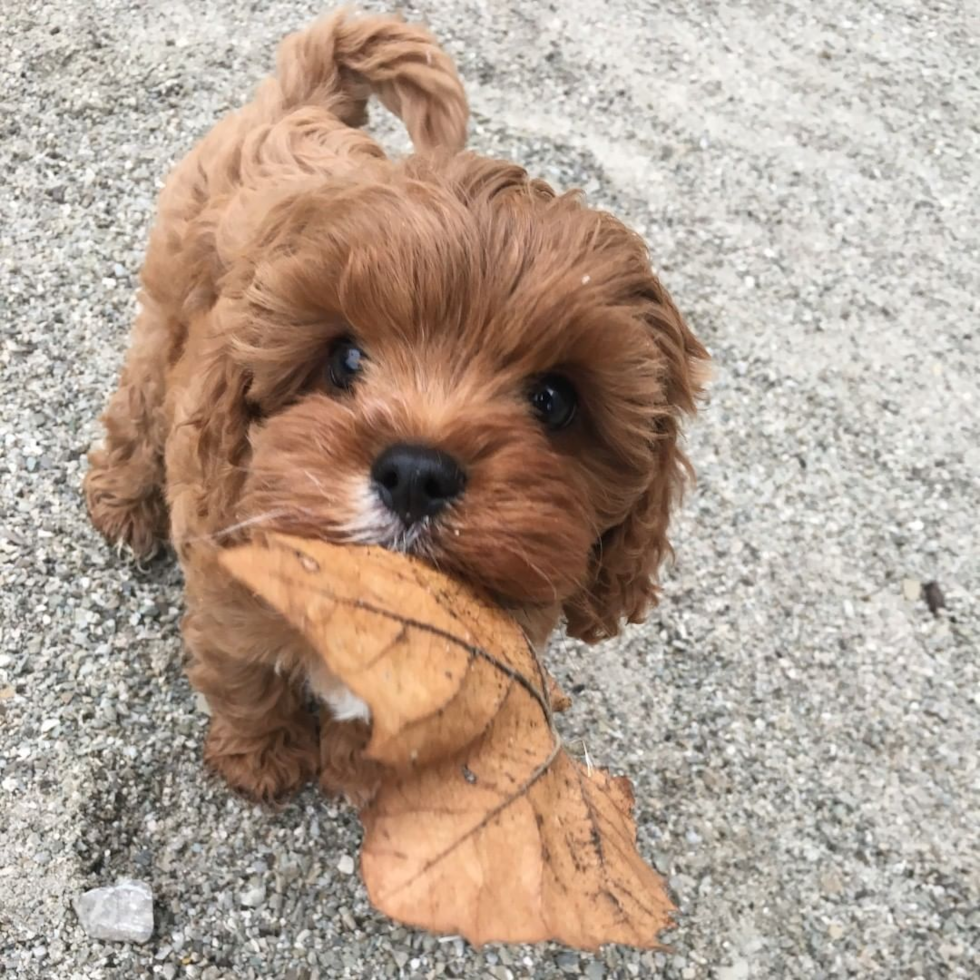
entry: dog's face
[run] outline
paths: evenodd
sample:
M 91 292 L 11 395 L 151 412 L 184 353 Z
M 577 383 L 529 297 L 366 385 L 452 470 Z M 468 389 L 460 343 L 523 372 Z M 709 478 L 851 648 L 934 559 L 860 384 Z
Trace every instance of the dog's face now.
M 706 356 L 651 273 L 643 244 L 616 221 L 529 181 L 518 168 L 462 156 L 440 165 L 411 160 L 387 179 L 303 190 L 269 207 L 216 315 L 239 373 L 249 427 L 239 519 L 338 542 L 374 543 L 417 555 L 512 605 L 565 609 L 573 631 L 590 639 L 615 632 L 620 617 L 637 617 L 653 591 L 648 579 L 665 551 L 668 509 L 686 462 L 676 446 L 678 413 L 692 410 L 697 389 L 696 362 Z

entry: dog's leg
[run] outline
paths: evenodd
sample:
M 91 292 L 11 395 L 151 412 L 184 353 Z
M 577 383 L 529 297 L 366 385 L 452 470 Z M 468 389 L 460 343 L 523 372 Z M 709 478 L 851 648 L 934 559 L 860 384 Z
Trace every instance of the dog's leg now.
M 376 792 L 383 770 L 381 765 L 365 756 L 364 751 L 370 739 L 371 719 L 369 706 L 351 691 L 319 659 L 313 659 L 307 667 L 307 682 L 311 691 L 321 704 L 320 715 L 320 761 L 319 780 L 321 788 L 330 795 L 342 795 L 352 804 L 359 807 L 369 802 Z
M 120 382 L 102 417 L 106 432 L 104 444 L 89 454 L 90 468 L 83 484 L 91 522 L 111 544 L 129 549 L 138 558 L 150 557 L 168 534 L 168 515 L 163 493 L 164 467 L 163 463 L 165 374 L 173 340 L 162 315 L 153 303 L 147 303 L 138 316 Z
M 384 769 L 380 764 L 365 757 L 364 752 L 370 738 L 370 724 L 362 720 L 337 720 L 326 706 L 320 712 L 320 763 L 319 780 L 322 790 L 331 795 L 342 795 L 354 806 L 360 807 L 369 803 L 377 791 Z
M 183 622 L 183 635 L 190 658 L 187 673 L 193 687 L 206 696 L 212 717 L 204 749 L 205 762 L 233 787 L 254 799 L 270 801 L 296 790 L 313 777 L 318 769 L 319 753 L 315 716 L 307 709 L 301 674 L 294 668 L 305 645 L 277 615 L 257 604 L 249 594 L 226 582 L 218 569 L 188 569 L 187 591 L 190 610 Z
M 188 673 L 193 686 L 207 697 L 211 713 L 211 722 L 204 749 L 204 761 L 233 787 L 253 799 L 271 801 L 298 789 L 313 777 L 317 770 L 319 753 L 315 718 L 305 707 L 301 691 L 270 667 L 259 664 L 246 664 L 197 652 Z

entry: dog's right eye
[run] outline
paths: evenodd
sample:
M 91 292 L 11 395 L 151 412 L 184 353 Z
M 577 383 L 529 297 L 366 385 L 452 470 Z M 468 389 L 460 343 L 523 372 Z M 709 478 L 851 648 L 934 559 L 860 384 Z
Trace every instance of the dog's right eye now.
M 577 406 L 577 395 L 574 387 L 568 379 L 558 374 L 549 374 L 535 378 L 527 394 L 534 413 L 540 421 L 553 431 L 561 430 L 570 425 L 576 416 Z
M 327 373 L 332 386 L 345 391 L 350 388 L 356 376 L 361 370 L 365 356 L 363 352 L 352 340 L 345 338 L 336 343 L 330 353 L 327 365 Z

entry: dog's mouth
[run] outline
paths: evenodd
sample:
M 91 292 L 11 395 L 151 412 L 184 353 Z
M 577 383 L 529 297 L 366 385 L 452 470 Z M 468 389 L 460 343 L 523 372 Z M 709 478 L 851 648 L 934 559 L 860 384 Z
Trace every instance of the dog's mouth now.
M 434 565 L 438 554 L 437 540 L 452 532 L 450 514 L 444 513 L 407 522 L 387 508 L 381 499 L 368 488 L 357 493 L 344 514 L 318 508 L 293 504 L 265 509 L 252 507 L 245 510 L 258 511 L 224 529 L 221 534 L 225 544 L 231 544 L 254 532 L 271 531 L 324 540 L 336 544 L 375 545 L 391 551 L 430 560 Z
M 424 558 L 432 553 L 432 523 L 430 519 L 425 518 L 408 526 L 396 520 L 389 525 L 378 525 L 374 527 L 361 529 L 355 532 L 343 534 L 344 543 L 375 545 L 390 551 Z
M 243 497 L 240 520 L 221 541 L 225 546 L 248 539 L 254 533 L 275 532 L 342 545 L 376 546 L 417 559 L 488 596 L 505 607 L 553 609 L 580 588 L 585 557 L 580 540 L 564 532 L 585 522 L 563 521 L 555 509 L 539 508 L 541 520 L 533 521 L 534 501 L 526 506 L 487 492 L 459 494 L 459 499 L 444 502 L 435 513 L 406 518 L 381 497 L 368 474 L 315 473 L 296 466 L 291 472 L 282 467 L 270 472 L 255 467 Z
M 377 493 L 369 487 L 358 492 L 354 517 L 338 525 L 334 533 L 343 543 L 375 545 L 391 551 L 414 556 L 432 561 L 435 557 L 435 537 L 437 529 L 444 521 L 444 514 L 436 517 L 425 516 L 408 523 L 388 508 Z
M 518 618 L 528 635 L 543 640 L 554 624 L 556 603 L 563 599 L 529 558 L 526 565 L 538 575 L 532 577 L 523 563 L 508 557 L 519 551 L 519 557 L 526 556 L 526 550 L 503 533 L 498 540 L 484 530 L 480 537 L 485 546 L 474 549 L 462 508 L 456 504 L 450 504 L 438 513 L 407 522 L 391 510 L 369 485 L 362 485 L 341 498 L 344 506 L 327 509 L 292 504 L 260 513 L 236 527 L 272 531 L 325 541 L 337 545 L 372 546 L 413 557 L 469 586 Z

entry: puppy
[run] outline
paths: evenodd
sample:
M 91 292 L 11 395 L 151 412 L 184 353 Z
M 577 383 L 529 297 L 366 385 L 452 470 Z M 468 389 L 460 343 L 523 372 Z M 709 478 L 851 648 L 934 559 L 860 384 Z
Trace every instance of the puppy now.
M 610 215 L 586 208 L 576 194 L 559 194 L 515 165 L 463 152 L 468 105 L 453 64 L 427 32 L 394 19 L 337 14 L 282 42 L 276 75 L 263 83 L 252 102 L 219 123 L 175 169 L 163 190 L 143 269 L 139 311 L 119 386 L 104 413 L 105 444 L 92 453 L 84 490 L 93 524 L 110 542 L 145 557 L 169 539 L 184 569 L 188 612 L 183 624 L 191 683 L 209 699 L 212 715 L 204 757 L 232 786 L 258 799 L 279 797 L 318 774 L 323 787 L 363 801 L 377 777 L 360 753 L 370 728 L 366 707 L 321 666 L 303 639 L 221 570 L 218 551 L 264 528 L 338 542 L 373 543 L 417 556 L 488 592 L 516 616 L 538 645 L 564 616 L 569 634 L 593 642 L 616 634 L 622 621 L 638 622 L 656 595 L 655 572 L 668 551 L 669 513 L 689 467 L 679 445 L 679 420 L 695 409 L 707 356 L 652 271 L 643 241 Z M 396 163 L 362 130 L 371 92 L 404 121 L 417 153 Z M 306 706 L 309 689 L 321 704 L 319 723 Z

